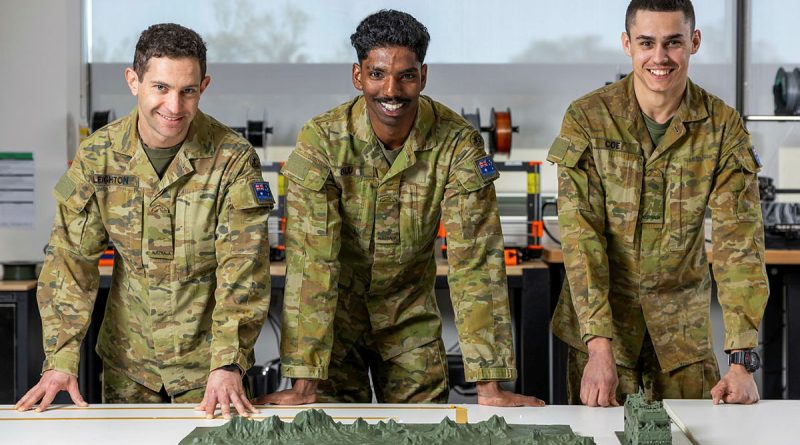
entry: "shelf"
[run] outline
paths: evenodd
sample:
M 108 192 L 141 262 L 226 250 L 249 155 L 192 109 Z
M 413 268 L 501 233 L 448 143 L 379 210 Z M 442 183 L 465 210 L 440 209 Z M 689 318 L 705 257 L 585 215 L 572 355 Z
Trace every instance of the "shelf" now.
M 800 116 L 787 116 L 765 115 L 746 115 L 742 117 L 746 121 L 776 122 L 793 122 L 800 121 Z

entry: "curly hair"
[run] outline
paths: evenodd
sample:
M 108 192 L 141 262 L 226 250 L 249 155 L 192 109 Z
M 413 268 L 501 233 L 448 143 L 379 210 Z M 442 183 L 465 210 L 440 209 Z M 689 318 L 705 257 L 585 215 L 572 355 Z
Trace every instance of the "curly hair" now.
M 201 70 L 201 78 L 205 78 L 206 70 L 206 45 L 201 36 L 191 29 L 172 23 L 164 23 L 151 26 L 141 33 L 136 46 L 133 67 L 140 79 L 144 76 L 149 59 L 155 57 L 182 58 L 186 57 L 198 59 Z
M 695 31 L 695 12 L 691 0 L 632 0 L 627 7 L 625 25 L 626 32 L 630 37 L 630 27 L 635 20 L 636 13 L 640 10 L 659 12 L 672 12 L 679 11 L 683 12 L 685 21 L 689 22 L 691 31 Z
M 376 48 L 382 48 L 399 46 L 408 48 L 414 52 L 419 62 L 423 64 L 430 38 L 427 28 L 409 14 L 394 10 L 382 10 L 368 16 L 360 22 L 355 32 L 350 37 L 351 44 L 355 48 L 359 63 L 366 59 L 370 51 Z

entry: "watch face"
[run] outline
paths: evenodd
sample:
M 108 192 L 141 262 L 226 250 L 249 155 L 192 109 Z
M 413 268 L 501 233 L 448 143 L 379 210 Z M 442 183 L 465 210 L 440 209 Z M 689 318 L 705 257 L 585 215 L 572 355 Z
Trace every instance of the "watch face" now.
M 760 359 L 759 355 L 755 352 L 751 351 L 748 355 L 750 360 L 748 365 L 747 368 L 749 372 L 753 372 L 759 369 L 760 367 Z
M 760 358 L 758 354 L 754 351 L 737 351 L 729 355 L 729 364 L 738 364 L 744 366 L 748 372 L 752 373 L 760 368 Z

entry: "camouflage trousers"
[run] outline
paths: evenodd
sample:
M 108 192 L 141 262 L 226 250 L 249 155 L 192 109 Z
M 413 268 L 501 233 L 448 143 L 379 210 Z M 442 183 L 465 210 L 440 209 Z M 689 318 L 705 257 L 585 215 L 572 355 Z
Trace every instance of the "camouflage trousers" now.
M 713 355 L 701 361 L 684 366 L 669 372 L 662 372 L 650 337 L 646 334 L 636 369 L 622 367 L 617 364 L 617 371 L 619 382 L 616 393 L 616 399 L 621 405 L 624 401 L 626 395 L 637 393 L 642 387 L 648 401 L 668 399 L 710 399 L 710 390 L 720 379 L 719 369 L 716 360 Z M 580 394 L 580 388 L 583 372 L 588 360 L 588 354 L 580 350 L 570 347 L 567 360 L 568 376 L 567 380 L 568 404 L 581 405 Z
M 446 353 L 442 340 L 438 339 L 385 360 L 380 355 L 373 343 L 368 311 L 362 299 L 351 295 L 341 295 L 334 321 L 334 338 L 327 380 L 320 381 L 317 393 L 319 402 L 371 403 L 372 399 L 370 376 L 376 400 L 381 403 L 447 403 L 449 394 Z
M 103 373 L 102 398 L 103 403 L 113 403 L 118 404 L 125 403 L 129 404 L 134 403 L 200 403 L 204 397 L 205 387 L 197 388 L 180 393 L 171 395 L 167 393 L 163 386 L 160 391 L 154 391 L 139 383 L 131 379 L 125 374 L 105 364 L 103 365 Z
M 351 348 L 342 361 L 331 360 L 328 372 L 328 379 L 321 381 L 318 387 L 318 401 L 324 403 L 336 402 L 359 403 L 369 403 L 373 400 L 370 385 L 370 376 L 377 401 L 381 403 L 447 403 L 449 392 L 444 344 L 440 339 L 383 361 L 378 353 L 367 348 Z

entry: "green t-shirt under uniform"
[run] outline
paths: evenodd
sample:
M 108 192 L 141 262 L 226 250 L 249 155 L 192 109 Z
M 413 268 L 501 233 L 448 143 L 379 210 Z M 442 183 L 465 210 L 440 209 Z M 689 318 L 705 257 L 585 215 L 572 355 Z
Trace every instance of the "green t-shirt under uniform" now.
M 644 119 L 653 144 L 652 145 L 653 149 L 657 147 L 668 128 L 672 119 L 672 117 L 664 123 L 660 124 L 653 120 L 648 116 L 646 114 L 642 113 Z M 645 158 L 649 158 L 652 154 L 652 150 L 651 152 L 645 152 Z
M 161 148 L 157 149 L 151 148 L 142 143 L 142 146 L 159 178 L 162 178 L 164 173 L 172 161 L 179 151 L 182 145 L 182 141 L 180 144 L 169 148 Z

